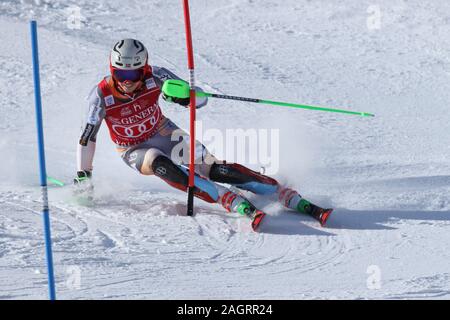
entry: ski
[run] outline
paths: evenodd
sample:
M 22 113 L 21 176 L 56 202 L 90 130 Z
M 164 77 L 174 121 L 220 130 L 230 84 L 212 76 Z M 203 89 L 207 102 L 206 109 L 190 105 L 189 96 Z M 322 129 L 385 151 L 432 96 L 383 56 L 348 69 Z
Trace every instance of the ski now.
M 333 210 L 332 208 L 322 208 L 314 204 L 303 198 L 298 202 L 298 203 L 296 207 L 296 211 L 300 213 L 309 215 L 319 222 L 323 228 L 326 224 Z
M 255 209 L 254 215 L 252 219 L 252 223 L 251 225 L 254 232 L 258 231 L 261 224 L 266 215 L 267 214 L 262 211 L 257 209 L 256 211 Z
M 241 197 L 242 201 L 243 202 L 239 203 L 235 209 L 236 212 L 251 219 L 251 224 L 252 230 L 256 232 L 259 228 L 262 222 L 266 215 L 262 210 L 257 209 L 255 205 L 250 202 L 240 190 L 235 187 L 231 186 L 230 190 L 240 197 Z
M 321 227 L 325 227 L 326 224 L 328 219 L 333 211 L 333 209 L 331 208 L 324 209 L 324 208 L 317 207 L 313 213 L 312 214 L 315 219 L 318 220 L 321 226 Z

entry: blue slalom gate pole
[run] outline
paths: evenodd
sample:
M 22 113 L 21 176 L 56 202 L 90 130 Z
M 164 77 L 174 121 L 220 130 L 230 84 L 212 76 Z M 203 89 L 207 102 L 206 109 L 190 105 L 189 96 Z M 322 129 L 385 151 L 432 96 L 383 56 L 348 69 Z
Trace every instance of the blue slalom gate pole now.
M 48 274 L 48 278 L 49 300 L 56 300 L 54 273 L 53 268 L 52 246 L 51 237 L 51 232 L 48 201 L 47 178 L 45 159 L 44 141 L 42 115 L 42 108 L 40 84 L 39 59 L 38 52 L 37 24 L 36 21 L 31 21 L 30 24 L 32 50 L 34 86 L 35 96 L 35 108 L 39 154 L 40 176 L 40 181 L 43 203 L 43 217 L 45 238 L 46 254 Z

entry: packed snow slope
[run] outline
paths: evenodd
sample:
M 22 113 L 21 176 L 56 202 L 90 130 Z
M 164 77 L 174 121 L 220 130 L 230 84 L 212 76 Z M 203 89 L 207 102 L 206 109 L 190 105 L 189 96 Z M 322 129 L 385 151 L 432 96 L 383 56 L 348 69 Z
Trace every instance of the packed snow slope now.
M 194 218 L 184 216 L 185 195 L 153 177 L 144 177 L 125 166 L 110 141 L 105 126 L 100 131 L 94 165 L 96 200 L 91 207 L 72 202 L 70 187 L 49 189 L 58 298 L 63 299 L 145 299 L 216 298 L 285 299 L 450 298 L 450 111 L 450 2 L 446 0 L 422 1 L 381 0 L 377 1 L 311 1 L 195 0 L 190 2 L 198 84 L 208 91 L 300 103 L 339 107 L 376 113 L 375 119 L 218 100 L 213 100 L 197 114 L 205 129 L 279 129 L 279 170 L 274 176 L 296 188 L 306 197 L 323 205 L 337 208 L 325 229 L 308 217 L 293 214 L 253 197 L 270 215 L 260 233 L 251 232 L 247 220 L 228 214 L 216 206 L 196 202 L 199 211 Z M 46 299 L 47 291 L 38 171 L 28 19 L 38 19 L 47 167 L 49 175 L 70 182 L 76 171 L 76 147 L 89 91 L 108 71 L 108 52 L 117 39 L 135 37 L 147 44 L 151 64 L 167 67 L 184 78 L 188 77 L 181 1 L 53 0 L 3 0 L 0 4 L 0 73 L 0 159 L 0 299 Z M 183 128 L 188 128 L 188 110 L 161 102 L 164 113 Z M 79 29 L 70 17 L 79 8 L 82 17 Z M 256 170 L 256 163 L 245 163 Z

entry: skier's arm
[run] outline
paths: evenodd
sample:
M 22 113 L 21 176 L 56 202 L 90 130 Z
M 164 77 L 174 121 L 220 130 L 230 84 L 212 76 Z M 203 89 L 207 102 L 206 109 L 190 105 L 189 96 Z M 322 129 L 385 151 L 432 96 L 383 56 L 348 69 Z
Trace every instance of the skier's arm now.
M 156 82 L 161 89 L 164 82 L 169 79 L 184 80 L 165 68 L 152 66 L 153 74 L 157 81 Z M 190 98 L 182 99 L 183 98 L 166 97 L 163 93 L 162 98 L 169 102 L 174 102 L 186 107 L 190 102 Z M 206 105 L 208 101 L 206 97 L 196 97 L 196 109 L 200 108 Z M 197 91 L 204 91 L 199 87 L 195 87 Z
M 77 174 L 78 178 L 87 177 L 85 178 L 90 178 L 93 167 L 93 160 L 95 152 L 97 134 L 105 114 L 105 109 L 103 104 L 103 100 L 98 89 L 94 88 L 91 92 L 88 99 L 89 100 L 88 111 L 83 130 L 81 134 L 77 148 Z
M 92 163 L 93 165 L 93 160 L 95 152 L 96 144 L 94 141 L 90 141 L 85 145 L 78 144 L 77 149 L 77 171 L 87 171 L 91 172 L 93 168 Z

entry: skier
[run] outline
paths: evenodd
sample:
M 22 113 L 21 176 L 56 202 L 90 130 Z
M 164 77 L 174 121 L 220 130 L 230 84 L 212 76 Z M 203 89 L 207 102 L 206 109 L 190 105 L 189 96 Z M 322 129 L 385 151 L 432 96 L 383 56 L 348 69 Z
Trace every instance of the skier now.
M 183 156 L 182 152 L 173 152 L 178 144 L 187 146 L 189 139 L 188 134 L 181 130 L 168 118 L 163 115 L 158 102 L 161 93 L 164 100 L 178 104 L 184 107 L 189 105 L 189 98 L 184 99 L 168 96 L 160 91 L 166 79 L 180 79 L 168 69 L 148 65 L 148 52 L 140 41 L 131 39 L 117 41 L 110 53 L 110 75 L 106 76 L 90 93 L 87 119 L 77 147 L 77 173 L 74 183 L 79 186 L 88 185 L 92 176 L 93 160 L 96 144 L 96 136 L 103 120 L 107 123 L 110 136 L 125 163 L 143 175 L 154 175 L 162 179 L 171 186 L 183 191 L 187 191 L 189 171 L 187 163 L 180 160 Z M 301 197 L 298 192 L 282 186 L 274 179 L 249 169 L 239 164 L 217 160 L 202 144 L 196 141 L 195 184 L 194 195 L 208 202 L 221 204 L 226 210 L 251 217 L 253 230 L 257 229 L 265 214 L 251 203 L 239 192 L 235 192 L 219 183 L 224 183 L 261 195 L 277 197 L 281 204 L 287 208 L 310 215 L 319 221 L 323 227 L 332 210 L 320 208 Z M 196 108 L 207 105 L 207 98 L 198 98 Z M 173 139 L 174 134 L 178 135 L 179 139 Z

